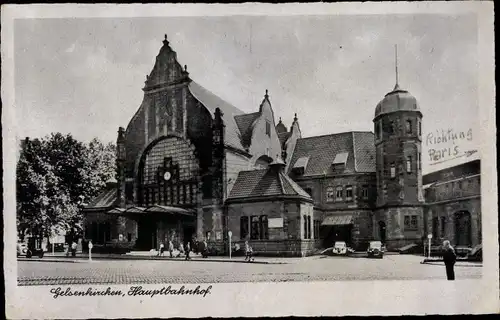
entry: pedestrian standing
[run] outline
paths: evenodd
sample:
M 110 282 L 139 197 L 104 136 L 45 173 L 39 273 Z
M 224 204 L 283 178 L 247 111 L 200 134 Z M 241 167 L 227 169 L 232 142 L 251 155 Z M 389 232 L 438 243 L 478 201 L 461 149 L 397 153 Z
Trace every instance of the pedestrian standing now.
M 170 258 L 173 258 L 173 254 L 174 246 L 172 240 L 170 240 L 169 243 L 169 248 Z
M 184 247 L 182 243 L 180 243 L 179 246 L 179 256 L 183 255 L 185 253 L 184 251 Z
M 72 256 L 75 257 L 76 257 L 77 243 L 74 241 L 73 240 L 71 247 Z
M 190 255 L 191 248 L 189 240 L 186 245 L 186 255 L 185 260 L 190 260 L 190 258 L 191 260 Z
M 245 241 L 245 261 L 250 261 L 251 257 L 251 249 L 249 244 L 248 241 Z
M 456 261 L 456 254 L 453 248 L 448 240 L 443 241 L 443 259 L 445 264 L 447 277 L 448 280 L 455 280 L 454 265 Z
M 160 245 L 160 249 L 158 255 L 159 256 L 163 256 L 164 252 L 164 245 L 162 242 Z

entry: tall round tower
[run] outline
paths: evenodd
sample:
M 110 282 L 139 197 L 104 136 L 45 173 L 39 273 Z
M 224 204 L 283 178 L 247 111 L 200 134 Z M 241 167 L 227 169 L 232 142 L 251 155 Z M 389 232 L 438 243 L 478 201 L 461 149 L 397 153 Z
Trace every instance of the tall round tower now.
M 424 201 L 422 183 L 421 150 L 421 127 L 422 115 L 416 98 L 407 91 L 400 88 L 396 80 L 396 86 L 392 91 L 386 94 L 376 107 L 374 120 L 376 159 L 377 196 L 374 226 L 379 230 L 374 230 L 375 236 L 386 243 L 387 249 L 398 249 L 408 244 L 421 242 L 424 235 L 423 205 Z

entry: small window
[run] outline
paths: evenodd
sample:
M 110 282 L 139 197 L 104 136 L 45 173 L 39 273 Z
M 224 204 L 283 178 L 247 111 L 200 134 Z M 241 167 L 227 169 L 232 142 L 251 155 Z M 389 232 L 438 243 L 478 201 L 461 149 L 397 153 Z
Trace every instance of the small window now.
M 308 220 L 306 215 L 303 215 L 303 219 L 304 223 L 303 221 L 304 233 L 304 239 L 307 239 L 308 237 Z
M 268 220 L 266 215 L 262 215 L 261 217 L 260 215 L 260 228 L 259 232 L 260 236 L 260 239 L 268 239 Z
M 334 201 L 334 191 L 333 187 L 327 187 L 326 196 L 326 200 L 327 202 L 331 202 Z
M 410 216 L 404 216 L 404 226 L 405 230 L 407 229 L 411 229 L 410 218 Z
M 336 201 L 342 201 L 343 195 L 343 187 L 339 186 L 336 189 Z
M 362 192 L 362 198 L 366 200 L 369 198 L 369 188 L 366 184 L 364 187 L 363 185 Z
M 352 201 L 353 199 L 353 187 L 351 186 L 346 186 L 346 201 Z
M 391 178 L 395 178 L 396 174 L 396 170 L 395 163 L 391 163 L 390 170 L 390 176 Z
M 420 171 L 421 167 L 421 154 L 422 153 L 418 152 L 417 157 L 418 157 L 417 160 L 418 168 Z
M 406 133 L 408 134 L 412 134 L 412 124 L 411 120 L 407 120 L 406 123 Z
M 445 238 L 446 224 L 446 217 L 442 216 L 441 219 L 441 237 Z
M 420 120 L 418 122 L 418 134 L 420 137 L 422 129 L 420 128 L 422 128 L 422 124 Z
M 249 233 L 248 230 L 249 224 L 249 220 L 247 216 L 242 216 L 240 219 L 240 239 L 246 239 Z
M 409 156 L 406 161 L 406 169 L 408 173 L 411 173 L 412 171 L 412 158 L 413 157 Z
M 380 139 L 380 122 L 377 121 L 375 125 L 375 130 L 377 140 L 378 139 Z
M 412 216 L 411 217 L 411 221 L 410 225 L 412 230 L 414 230 L 418 229 L 418 216 L 414 215 Z
M 312 235 L 311 217 L 312 216 L 307 216 L 307 220 L 308 228 L 307 227 L 308 235 L 308 239 L 312 239 L 313 238 Z
M 266 122 L 266 136 L 267 134 L 270 138 L 271 132 L 271 126 L 269 122 Z
M 392 121 L 390 121 L 389 124 L 388 128 L 388 132 L 390 135 L 394 134 L 395 130 L 394 126 L 394 122 Z

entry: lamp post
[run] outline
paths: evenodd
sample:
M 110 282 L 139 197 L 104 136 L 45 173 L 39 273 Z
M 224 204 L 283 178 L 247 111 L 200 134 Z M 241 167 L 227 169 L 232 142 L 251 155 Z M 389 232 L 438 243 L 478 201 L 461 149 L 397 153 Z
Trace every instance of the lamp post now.
M 231 242 L 232 238 L 231 240 L 232 236 L 232 231 L 228 231 L 229 243 L 229 257 L 231 260 L 232 249 Z
M 89 261 L 92 261 L 92 256 L 91 256 L 93 245 L 91 240 L 90 239 L 88 244 L 89 252 Z
M 427 239 L 428 237 L 428 259 L 430 259 L 431 248 L 431 244 L 432 234 L 428 234 Z

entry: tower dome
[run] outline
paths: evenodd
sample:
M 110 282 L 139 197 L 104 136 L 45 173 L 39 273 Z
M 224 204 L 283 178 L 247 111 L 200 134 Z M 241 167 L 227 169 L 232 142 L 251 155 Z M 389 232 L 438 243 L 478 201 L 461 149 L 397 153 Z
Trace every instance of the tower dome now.
M 406 90 L 401 89 L 397 83 L 395 87 L 391 92 L 387 93 L 383 99 L 377 104 L 375 112 L 375 118 L 381 115 L 399 111 L 420 111 L 417 99 Z

